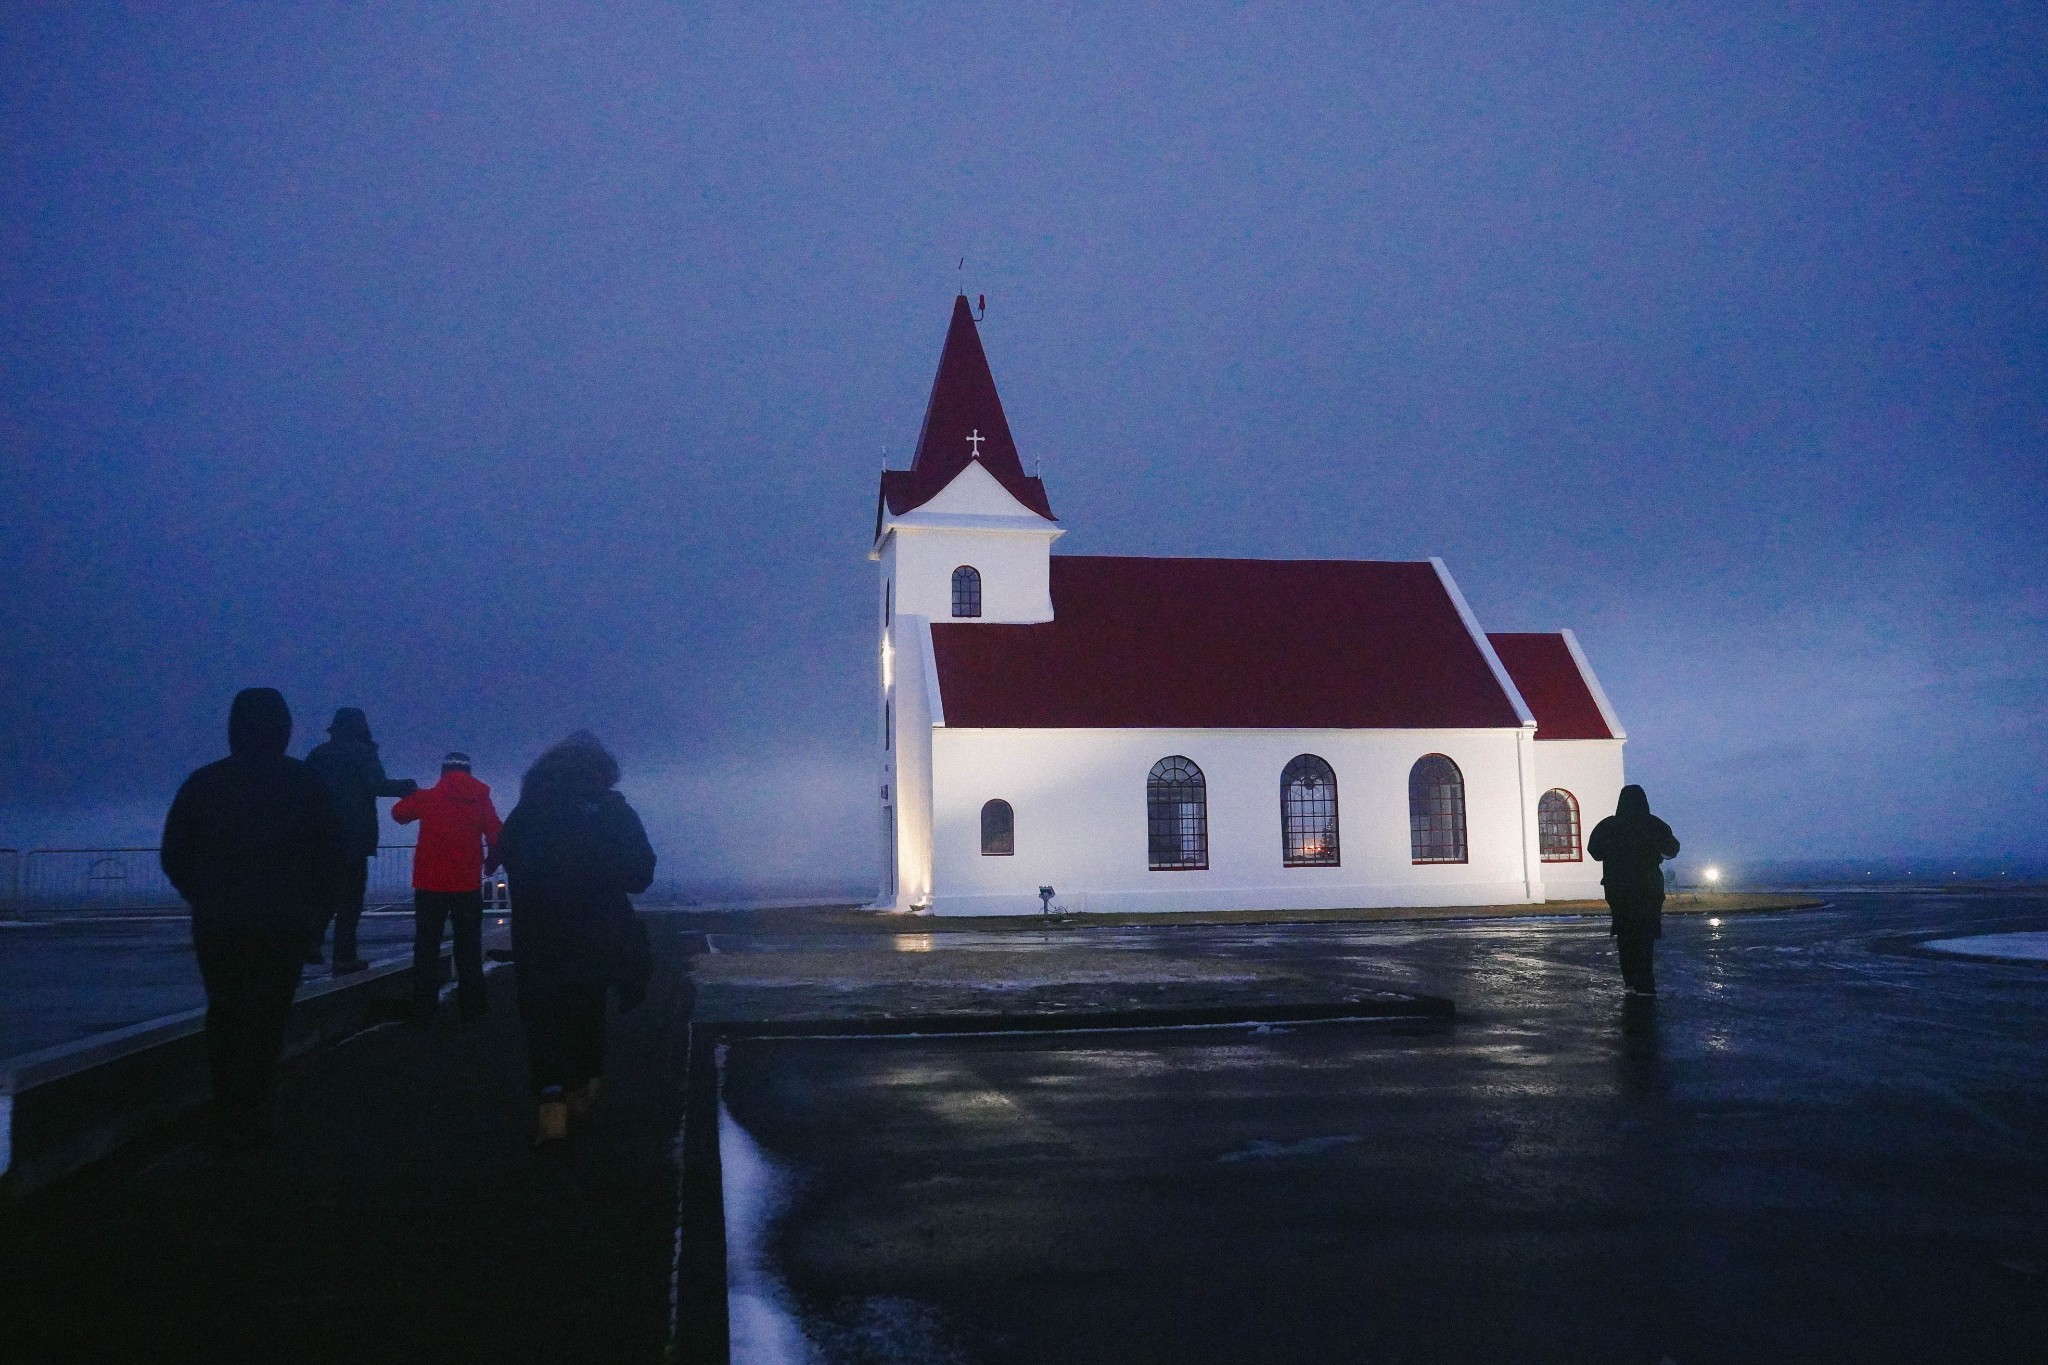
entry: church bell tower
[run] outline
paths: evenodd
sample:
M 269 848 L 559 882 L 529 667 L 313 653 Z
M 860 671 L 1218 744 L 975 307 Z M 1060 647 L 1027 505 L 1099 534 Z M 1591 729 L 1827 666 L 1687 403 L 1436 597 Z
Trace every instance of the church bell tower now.
M 957 297 L 910 469 L 882 473 L 872 557 L 880 566 L 878 615 L 881 623 L 879 732 L 883 879 L 877 908 L 905 911 L 930 906 L 932 891 L 932 732 L 946 724 L 935 671 L 931 624 L 1034 624 L 1054 619 L 1049 587 L 1051 543 L 1062 534 L 1040 479 L 1025 475 L 966 296 Z

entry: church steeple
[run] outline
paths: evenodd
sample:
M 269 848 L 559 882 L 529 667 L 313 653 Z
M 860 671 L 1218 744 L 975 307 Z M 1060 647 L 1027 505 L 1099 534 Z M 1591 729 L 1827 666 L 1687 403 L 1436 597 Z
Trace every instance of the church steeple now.
M 923 505 L 949 485 L 971 463 L 978 461 L 1020 504 L 1049 520 L 1054 520 L 1041 480 L 1026 475 L 1012 437 L 966 295 L 957 296 L 910 470 L 884 472 L 881 492 L 886 514 L 901 515 Z

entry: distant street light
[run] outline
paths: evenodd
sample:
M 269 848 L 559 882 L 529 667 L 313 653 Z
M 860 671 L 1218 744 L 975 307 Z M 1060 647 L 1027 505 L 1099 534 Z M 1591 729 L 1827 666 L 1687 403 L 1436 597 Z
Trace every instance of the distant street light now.
M 1722 877 L 1719 867 L 1709 866 L 1703 869 L 1702 874 L 1703 880 L 1710 884 L 1718 883 Z

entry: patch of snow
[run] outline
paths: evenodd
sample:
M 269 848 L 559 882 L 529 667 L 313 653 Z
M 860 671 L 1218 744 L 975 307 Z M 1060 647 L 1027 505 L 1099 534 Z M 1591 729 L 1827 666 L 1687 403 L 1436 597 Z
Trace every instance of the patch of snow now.
M 817 1356 L 796 1319 L 787 1290 L 770 1266 L 766 1244 L 769 1230 L 786 1203 L 788 1177 L 768 1159 L 721 1101 L 719 1111 L 719 1146 L 726 1232 L 730 1358 L 737 1365 L 812 1365 Z
M 2032 931 L 1983 935 L 1925 941 L 1919 946 L 1933 951 L 1968 957 L 2012 959 L 2048 962 L 2048 932 Z

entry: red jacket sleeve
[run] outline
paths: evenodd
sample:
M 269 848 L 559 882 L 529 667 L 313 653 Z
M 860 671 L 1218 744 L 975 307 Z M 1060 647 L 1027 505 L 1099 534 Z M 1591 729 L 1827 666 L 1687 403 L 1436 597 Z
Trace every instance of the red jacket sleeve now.
M 395 822 L 402 824 L 409 823 L 419 819 L 424 812 L 423 797 L 432 789 L 420 789 L 401 798 L 393 807 L 390 813 Z
M 502 828 L 502 822 L 495 810 L 494 802 L 486 795 L 484 804 L 482 832 L 487 843 L 494 843 Z

